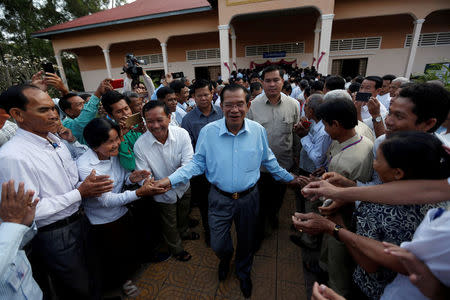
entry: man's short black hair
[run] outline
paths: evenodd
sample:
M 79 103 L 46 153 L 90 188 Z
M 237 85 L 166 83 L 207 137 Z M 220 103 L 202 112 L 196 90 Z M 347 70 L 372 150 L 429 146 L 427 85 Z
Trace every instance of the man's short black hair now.
M 355 127 L 358 123 L 357 115 L 357 111 L 355 105 L 347 99 L 335 98 L 334 99 L 326 100 L 319 106 L 317 114 L 326 122 L 331 125 L 333 121 L 337 121 L 343 128 L 347 129 L 351 129 Z
M 363 76 L 359 75 L 357 76 L 353 79 L 355 83 L 356 82 L 357 82 L 361 84 L 363 82 L 364 78 Z
M 200 80 L 196 80 L 194 84 L 193 84 L 191 89 L 192 89 L 195 94 L 195 92 L 198 88 L 199 89 L 206 87 L 208 87 L 209 91 L 212 91 L 212 85 L 210 81 L 203 79 L 198 79 Z
M 279 74 L 282 79 L 283 79 L 284 74 L 284 70 L 279 67 L 275 65 L 271 65 L 267 67 L 262 71 L 262 73 L 261 77 L 264 81 L 265 75 L 265 74 L 270 72 L 279 71 Z
M 112 110 L 111 105 L 112 105 L 122 100 L 126 101 L 126 103 L 130 105 L 129 98 L 127 102 L 127 98 L 122 94 L 116 91 L 112 90 L 113 91 L 109 91 L 103 95 L 101 101 L 102 105 L 106 112 L 110 115 L 112 115 Z
M 382 80 L 388 80 L 390 82 L 396 78 L 396 76 L 391 74 L 386 74 L 388 75 L 384 75 L 382 78 Z
M 322 92 L 324 87 L 324 83 L 322 81 L 318 80 L 317 81 L 313 81 L 311 85 L 310 86 L 311 89 L 315 91 L 320 91 Z
M 167 105 L 162 101 L 158 100 L 156 101 L 150 101 L 144 105 L 142 111 L 142 115 L 145 116 L 145 112 L 149 111 L 157 107 L 162 107 L 166 115 L 169 116 L 171 113 Z
M 176 92 L 173 89 L 167 86 L 164 86 L 157 91 L 156 96 L 157 94 L 157 99 L 163 101 L 165 97 L 169 94 L 173 94 Z
M 87 145 L 92 149 L 96 148 L 100 146 L 109 140 L 109 133 L 111 129 L 115 129 L 120 137 L 120 126 L 114 122 L 108 119 L 104 118 L 95 118 L 87 124 L 83 130 L 83 136 L 86 141 Z
M 299 81 L 299 85 L 301 89 L 304 89 L 309 86 L 309 84 L 307 80 L 303 79 Z
M 375 82 L 375 89 L 378 89 L 382 87 L 383 81 L 381 77 L 377 76 L 368 76 L 363 79 L 366 80 L 367 80 Z
M 29 102 L 25 95 L 24 95 L 23 91 L 27 89 L 40 89 L 36 86 L 31 84 L 23 84 L 19 85 L 14 85 L 10 87 L 0 95 L 0 106 L 9 114 L 10 109 L 14 108 L 18 108 L 25 111 L 26 110 L 26 106 Z
M 254 82 L 250 84 L 250 93 L 252 93 L 257 90 L 259 90 L 263 88 L 261 83 L 259 82 Z
M 71 109 L 71 102 L 68 100 L 73 97 L 78 96 L 76 93 L 69 93 L 60 98 L 60 99 L 58 103 L 59 108 L 64 112 L 66 112 L 67 109 Z
M 174 81 L 170 83 L 170 88 L 172 88 L 175 92 L 176 93 L 180 93 L 182 89 L 186 86 L 181 80 L 174 80 Z
M 437 121 L 434 127 L 429 130 L 430 133 L 436 131 L 447 118 L 450 108 L 450 92 L 445 89 L 445 88 L 435 84 L 425 83 L 413 84 L 401 89 L 399 96 L 401 97 L 408 98 L 414 105 L 413 112 L 417 117 L 416 124 L 424 122 L 432 118 L 436 118 Z
M 250 100 L 250 96 L 251 96 L 249 92 L 246 88 L 241 85 L 233 83 L 232 84 L 226 85 L 225 86 L 222 90 L 220 94 L 220 100 L 222 104 L 224 100 L 224 93 L 227 91 L 231 92 L 239 90 L 239 89 L 244 91 L 245 95 L 245 100 L 247 104 Z
M 290 83 L 286 81 L 283 84 L 282 89 L 286 90 L 289 93 L 288 96 L 292 93 L 292 87 Z
M 340 76 L 330 76 L 326 79 L 325 84 L 326 88 L 330 91 L 338 89 L 345 89 L 345 79 Z
M 85 93 L 81 94 L 78 96 L 81 97 L 85 102 L 90 96 L 91 98 L 91 94 Z
M 351 93 L 358 92 L 360 88 L 361 84 L 357 82 L 352 82 L 354 83 L 351 83 L 349 87 L 348 88 L 348 89 Z

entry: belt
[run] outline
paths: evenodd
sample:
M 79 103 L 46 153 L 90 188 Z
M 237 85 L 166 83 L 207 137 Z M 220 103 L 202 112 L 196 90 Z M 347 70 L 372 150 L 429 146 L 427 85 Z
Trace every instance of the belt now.
M 63 219 L 57 221 L 48 225 L 38 228 L 38 232 L 44 232 L 53 230 L 61 228 L 70 224 L 78 220 L 81 216 L 81 211 L 79 210 L 70 216 Z
M 217 191 L 221 194 L 225 196 L 233 199 L 236 200 L 245 196 L 248 194 L 253 191 L 256 186 L 257 185 L 255 185 L 248 189 L 244 191 L 237 193 L 239 192 L 232 193 L 226 192 L 218 188 L 217 186 L 213 185 L 216 190 Z

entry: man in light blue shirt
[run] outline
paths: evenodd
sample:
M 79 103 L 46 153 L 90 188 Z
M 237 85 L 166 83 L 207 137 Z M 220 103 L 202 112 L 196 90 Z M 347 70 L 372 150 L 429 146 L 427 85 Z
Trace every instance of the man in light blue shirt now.
M 37 228 L 33 221 L 35 213 L 35 209 L 38 201 L 31 202 L 34 192 L 30 191 L 24 192 L 24 184 L 20 182 L 17 194 L 14 187 L 14 181 L 2 183 L 2 193 L 0 209 L 0 299 L 16 300 L 29 299 L 42 299 L 43 295 L 41 290 L 32 276 L 31 266 L 27 258 L 24 250 L 21 250 L 32 238 L 36 233 Z
M 196 147 L 196 152 L 191 162 L 185 166 L 179 169 L 167 178 L 162 179 L 158 184 L 162 186 L 175 185 L 182 182 L 186 182 L 193 176 L 205 173 L 208 180 L 212 185 L 209 194 L 209 205 L 208 216 L 211 234 L 211 247 L 220 259 L 219 270 L 219 280 L 226 279 L 229 269 L 230 261 L 234 251 L 230 231 L 234 219 L 237 235 L 236 272 L 240 282 L 241 290 L 245 297 L 250 297 L 252 286 L 250 275 L 253 259 L 256 225 L 259 208 L 259 196 L 256 184 L 260 176 L 260 168 L 262 164 L 276 180 L 293 183 L 294 177 L 284 169 L 280 167 L 268 144 L 267 136 L 264 127 L 253 121 L 244 118 L 250 106 L 248 90 L 241 86 L 234 83 L 223 88 L 221 95 L 221 107 L 225 117 L 206 125 L 200 132 Z

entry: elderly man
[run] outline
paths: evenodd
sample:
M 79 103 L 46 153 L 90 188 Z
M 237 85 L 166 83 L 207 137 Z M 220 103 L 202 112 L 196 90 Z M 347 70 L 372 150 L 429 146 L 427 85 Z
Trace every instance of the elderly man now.
M 256 184 L 260 176 L 259 170 L 262 164 L 277 180 L 285 182 L 292 182 L 295 178 L 279 165 L 269 146 L 264 128 L 257 123 L 245 118 L 250 105 L 248 89 L 236 84 L 232 84 L 224 87 L 221 94 L 221 105 L 225 118 L 209 123 L 201 130 L 197 143 L 195 156 L 191 162 L 168 177 L 158 183 L 162 186 L 175 186 L 182 182 L 186 182 L 193 176 L 205 173 L 208 180 L 212 185 L 209 194 L 209 208 L 208 213 L 211 236 L 211 247 L 220 259 L 219 270 L 219 280 L 225 280 L 229 271 L 230 263 L 234 251 L 231 236 L 231 226 L 234 219 L 237 235 L 236 270 L 242 293 L 247 298 L 251 296 L 252 284 L 250 276 L 255 241 L 256 221 L 258 214 L 259 202 L 258 189 Z
M 294 125 L 300 120 L 300 109 L 298 101 L 282 93 L 284 71 L 274 66 L 269 66 L 262 72 L 263 85 L 265 93 L 257 97 L 253 100 L 247 115 L 248 118 L 261 124 L 267 132 L 269 145 L 276 157 L 282 167 L 288 170 L 294 167 L 295 146 L 298 142 L 297 138 L 293 133 Z M 274 180 L 268 171 L 262 168 L 259 183 L 261 211 L 260 212 L 260 222 L 258 235 L 261 242 L 265 234 L 270 233 L 270 227 L 275 228 L 278 226 L 278 212 L 281 206 L 286 190 L 286 185 L 280 183 Z
M 40 200 L 36 208 L 35 222 L 39 230 L 32 242 L 34 261 L 38 262 L 46 279 L 50 274 L 56 294 L 62 299 L 88 299 L 95 296 L 89 289 L 90 284 L 84 254 L 82 224 L 84 217 L 80 210 L 81 198 L 98 196 L 105 192 L 111 191 L 113 187 L 108 176 L 96 176 L 94 170 L 83 182 L 79 182 L 78 171 L 69 151 L 57 136 L 51 133 L 56 131 L 59 124 L 59 116 L 55 105 L 49 95 L 33 85 L 26 84 L 11 87 L 1 95 L 1 105 L 16 121 L 19 127 L 15 136 L 0 149 L 0 160 L 2 164 L 0 171 L 0 183 L 12 179 L 17 182 L 24 182 L 27 189 L 32 189 Z M 50 291 L 44 291 L 44 295 Z

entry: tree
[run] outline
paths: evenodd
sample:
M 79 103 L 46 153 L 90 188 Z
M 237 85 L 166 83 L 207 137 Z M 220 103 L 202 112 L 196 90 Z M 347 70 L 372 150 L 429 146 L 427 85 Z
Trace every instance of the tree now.
M 30 72 L 40 68 L 41 61 L 49 61 L 56 64 L 52 47 L 50 41 L 31 37 L 32 33 L 51 26 L 55 25 L 108 8 L 109 0 L 42 0 L 38 1 L 28 0 L 1 0 L 0 5 L 0 74 L 3 75 L 0 79 L 0 88 L 4 89 L 13 83 L 17 83 L 30 78 L 28 76 Z M 63 55 L 63 66 L 68 70 L 66 73 L 70 87 L 78 90 L 82 90 L 81 79 L 76 60 L 73 55 Z M 124 0 L 116 0 L 116 5 L 120 5 L 126 2 Z

